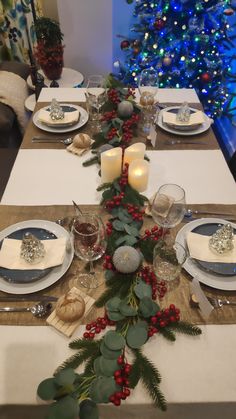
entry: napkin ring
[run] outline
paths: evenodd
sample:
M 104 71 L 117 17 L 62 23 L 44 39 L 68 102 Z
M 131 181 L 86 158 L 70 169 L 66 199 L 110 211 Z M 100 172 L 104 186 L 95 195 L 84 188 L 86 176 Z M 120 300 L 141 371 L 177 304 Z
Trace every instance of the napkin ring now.
M 37 238 L 32 234 L 28 232 L 26 232 L 23 236 L 20 255 L 25 261 L 31 264 L 33 264 L 39 262 L 45 255 L 45 249 L 43 243 Z

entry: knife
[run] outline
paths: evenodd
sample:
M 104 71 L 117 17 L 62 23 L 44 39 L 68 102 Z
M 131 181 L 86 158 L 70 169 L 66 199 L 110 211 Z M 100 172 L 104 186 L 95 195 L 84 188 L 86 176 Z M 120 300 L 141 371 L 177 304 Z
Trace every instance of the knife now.
M 0 302 L 12 302 L 29 301 L 57 301 L 58 299 L 58 297 L 56 297 L 48 295 L 32 295 L 28 294 L 30 295 L 24 295 L 6 296 L 0 296 Z
M 46 142 L 59 143 L 65 141 L 62 139 L 54 138 L 38 137 L 33 137 L 32 140 L 32 142 Z

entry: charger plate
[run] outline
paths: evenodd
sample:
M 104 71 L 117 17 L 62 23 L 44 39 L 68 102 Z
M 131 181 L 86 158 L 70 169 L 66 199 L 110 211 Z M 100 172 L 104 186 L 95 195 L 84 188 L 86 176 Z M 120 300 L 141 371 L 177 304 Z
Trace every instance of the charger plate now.
M 215 273 L 205 269 L 199 262 L 189 257 L 186 261 L 183 266 L 186 271 L 193 277 L 197 277 L 200 282 L 213 288 L 221 290 L 234 291 L 236 290 L 236 275 L 220 274 Z M 176 241 L 181 244 L 186 248 L 187 244 L 186 238 L 188 233 L 194 230 L 200 226 L 212 224 L 216 225 L 220 225 L 218 226 L 229 223 L 227 222 L 229 221 L 218 218 L 202 218 L 190 222 L 184 225 L 182 229 L 178 232 L 176 237 Z M 232 227 L 236 230 L 236 224 L 231 222 Z
M 44 289 L 48 287 L 58 281 L 66 272 L 70 266 L 72 262 L 74 254 L 74 251 L 70 236 L 69 234 L 64 228 L 53 222 L 44 220 L 28 220 L 13 225 L 8 227 L 0 232 L 0 241 L 12 234 L 25 229 L 41 229 L 46 231 L 52 234 L 58 238 L 62 237 L 66 238 L 69 244 L 66 251 L 64 260 L 62 265 L 53 268 L 48 271 L 42 278 L 38 278 L 37 281 L 28 283 L 12 283 L 7 281 L 0 275 L 0 290 L 7 293 L 16 294 L 28 294 L 36 292 Z
M 205 113 L 204 115 L 205 121 L 194 129 L 190 129 L 186 130 L 182 129 L 178 129 L 164 123 L 163 120 L 163 112 L 167 112 L 172 111 L 177 114 L 177 112 L 180 107 L 174 106 L 175 107 L 170 107 L 162 109 L 159 113 L 156 120 L 157 125 L 164 130 L 171 133 L 178 135 L 187 136 L 191 136 L 196 135 L 202 133 L 206 131 L 210 128 L 212 121 Z M 196 112 L 197 110 L 193 108 L 189 108 L 192 112 Z

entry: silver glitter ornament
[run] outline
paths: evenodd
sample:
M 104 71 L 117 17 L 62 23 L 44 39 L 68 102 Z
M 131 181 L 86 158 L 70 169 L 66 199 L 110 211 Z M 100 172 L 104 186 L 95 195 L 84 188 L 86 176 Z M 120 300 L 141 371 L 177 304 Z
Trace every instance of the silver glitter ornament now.
M 187 102 L 184 102 L 179 109 L 177 114 L 176 117 L 177 121 L 184 122 L 189 122 L 190 118 L 190 109 Z
M 60 105 L 55 98 L 53 98 L 50 107 L 50 116 L 53 121 L 56 120 L 60 120 L 64 119 L 64 113 Z
M 23 237 L 21 247 L 21 251 L 20 256 L 27 262 L 31 264 L 33 264 L 39 262 L 45 255 L 45 251 L 43 243 L 37 238 L 32 234 L 28 232 L 26 232 Z
M 212 236 L 209 241 L 209 248 L 219 254 L 227 253 L 227 252 L 231 251 L 234 247 L 234 231 L 231 225 L 231 224 L 228 223 L 223 226 L 216 231 Z

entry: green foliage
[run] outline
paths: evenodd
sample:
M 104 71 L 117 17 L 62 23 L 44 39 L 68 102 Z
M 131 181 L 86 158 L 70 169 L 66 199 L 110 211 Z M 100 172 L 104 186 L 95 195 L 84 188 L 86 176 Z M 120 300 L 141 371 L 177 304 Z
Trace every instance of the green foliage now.
M 89 399 L 84 399 L 80 404 L 79 418 L 82 419 L 98 419 L 99 417 L 98 407 L 97 406 L 95 402 Z
M 52 19 L 47 17 L 38 17 L 36 20 L 35 24 L 35 28 L 36 36 L 38 41 L 43 40 L 45 44 L 45 47 L 53 47 L 58 44 L 61 44 L 61 40 L 62 41 L 64 36 L 60 28 L 59 23 Z
M 202 332 L 200 328 L 196 326 L 194 326 L 187 322 L 181 321 L 178 322 L 170 324 L 169 327 L 177 332 L 189 335 L 194 336 L 200 335 Z
M 156 247 L 157 242 L 149 238 L 147 238 L 147 239 L 139 241 L 138 246 L 143 255 L 145 260 L 150 263 L 154 262 L 153 261 L 153 252 L 155 245 Z M 161 241 L 159 238 L 158 242 Z

